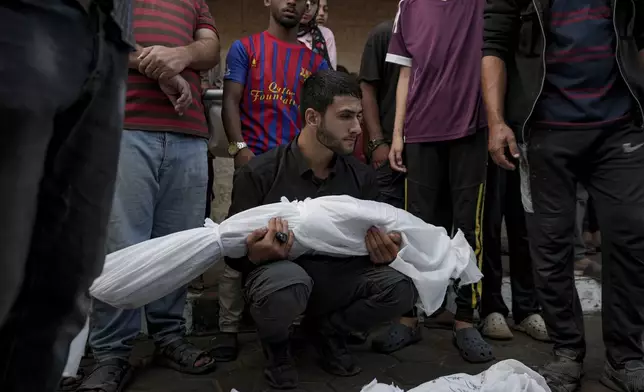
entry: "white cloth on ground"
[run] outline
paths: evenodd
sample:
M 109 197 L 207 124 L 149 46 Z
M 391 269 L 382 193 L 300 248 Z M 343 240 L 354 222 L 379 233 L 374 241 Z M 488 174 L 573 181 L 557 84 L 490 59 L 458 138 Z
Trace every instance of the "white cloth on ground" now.
M 440 307 L 451 279 L 460 279 L 461 284 L 470 284 L 479 281 L 482 275 L 476 266 L 474 253 L 460 230 L 452 240 L 445 230 L 428 224 L 407 212 L 384 203 L 360 200 L 347 196 L 326 196 L 318 198 L 291 202 L 283 198 L 282 202 L 260 206 L 234 215 L 218 226 L 208 219 L 204 228 L 193 229 L 146 241 L 108 255 L 103 272 L 90 289 L 91 295 L 113 306 L 123 308 L 136 308 L 162 297 L 186 284 L 203 273 L 224 256 L 239 258 L 246 254 L 246 236 L 255 229 L 266 226 L 271 217 L 281 217 L 287 220 L 296 240 L 289 257 L 294 259 L 308 252 L 339 256 L 367 255 L 364 237 L 368 228 L 375 226 L 387 231 L 398 231 L 402 235 L 403 245 L 391 267 L 410 277 L 418 290 L 422 309 L 430 315 Z
M 461 374 L 448 375 L 420 385 L 406 392 L 532 392 L 550 392 L 550 389 L 542 376 L 519 361 L 513 359 L 502 361 L 492 366 L 487 370 L 477 375 Z M 378 383 L 374 380 L 366 386 L 360 392 L 404 392 L 396 386 Z

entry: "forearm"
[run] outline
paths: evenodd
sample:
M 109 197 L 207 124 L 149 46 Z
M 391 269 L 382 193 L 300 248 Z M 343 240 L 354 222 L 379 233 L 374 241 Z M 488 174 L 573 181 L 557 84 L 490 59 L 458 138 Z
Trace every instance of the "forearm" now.
M 139 70 L 138 69 L 141 61 L 140 56 L 142 52 L 143 48 L 140 44 L 136 44 L 136 51 L 129 54 L 128 68 L 133 69 Z
M 224 99 L 222 103 L 222 120 L 226 136 L 230 143 L 239 142 L 244 142 L 241 130 L 241 120 L 239 108 L 239 104 L 234 102 L 229 99 Z
M 487 111 L 488 121 L 490 125 L 505 123 L 504 112 L 504 106 L 506 90 L 506 71 L 505 64 L 501 58 L 494 56 L 484 56 L 482 60 L 482 89 L 483 97 Z
M 202 38 L 184 47 L 186 55 L 189 59 L 188 68 L 191 68 L 195 70 L 209 70 L 216 66 L 220 60 L 220 47 L 219 40 L 215 38 Z
M 407 106 L 407 100 L 409 88 L 410 67 L 401 66 L 396 91 L 396 106 L 395 111 L 394 134 L 396 136 L 403 136 L 403 132 Z
M 374 86 L 362 81 L 361 86 L 363 96 L 362 100 L 364 123 L 367 129 L 367 133 L 370 140 L 379 140 L 383 138 L 383 134 L 380 121 L 379 108 L 376 96 L 376 90 Z

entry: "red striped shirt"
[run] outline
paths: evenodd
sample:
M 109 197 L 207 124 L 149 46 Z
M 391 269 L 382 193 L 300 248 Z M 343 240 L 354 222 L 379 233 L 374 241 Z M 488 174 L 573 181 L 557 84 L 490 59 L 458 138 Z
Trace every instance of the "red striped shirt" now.
M 167 97 L 160 89 L 157 81 L 147 77 L 135 70 L 129 69 L 125 114 L 125 129 L 178 132 L 207 137 L 208 132 L 203 105 L 201 101 L 200 78 L 198 71 L 187 69 L 180 74 L 191 84 L 193 102 L 183 116 L 178 115 Z M 159 45 L 170 47 L 186 46 L 194 42 L 194 34 L 198 29 L 207 28 L 216 32 L 214 21 L 205 0 L 135 0 L 133 7 L 133 26 L 136 43 L 144 47 Z

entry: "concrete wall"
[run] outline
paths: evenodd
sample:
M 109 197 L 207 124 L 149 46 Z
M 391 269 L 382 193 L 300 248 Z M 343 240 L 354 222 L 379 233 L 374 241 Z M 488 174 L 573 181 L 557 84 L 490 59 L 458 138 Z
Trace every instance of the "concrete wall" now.
M 351 72 L 357 72 L 359 68 L 361 55 L 368 32 L 378 23 L 394 17 L 397 9 L 398 0 L 328 0 L 330 12 L 328 27 L 333 30 L 337 41 L 339 64 L 345 65 Z M 264 30 L 268 23 L 268 11 L 264 8 L 262 0 L 207 0 L 221 35 L 223 49 L 227 50 L 232 42 L 241 37 Z

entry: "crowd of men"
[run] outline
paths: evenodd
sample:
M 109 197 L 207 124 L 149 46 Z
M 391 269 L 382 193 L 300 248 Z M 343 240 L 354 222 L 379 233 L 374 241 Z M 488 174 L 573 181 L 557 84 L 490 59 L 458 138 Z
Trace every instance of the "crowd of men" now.
M 574 283 L 575 272 L 602 280 L 603 324 L 606 363 L 601 382 L 614 391 L 644 392 L 644 284 L 644 108 L 644 3 L 636 0 L 402 0 L 395 18 L 377 25 L 368 36 L 358 78 L 339 67 L 333 32 L 326 26 L 330 11 L 326 0 L 264 0 L 269 17 L 268 29 L 233 42 L 223 66 L 223 125 L 236 170 L 229 215 L 279 200 L 343 194 L 392 204 L 450 232 L 462 229 L 485 276 L 481 283 L 456 288 L 456 311 L 429 315 L 429 323 L 452 330 L 455 348 L 467 362 L 481 363 L 495 359 L 489 339 L 512 339 L 508 308 L 502 297 L 501 224 L 507 224 L 511 270 L 513 329 L 554 344 L 552 360 L 538 368 L 553 392 L 571 392 L 580 388 L 586 349 L 581 305 Z M 307 255 L 292 261 L 287 258 L 294 238 L 287 221 L 277 216 L 248 235 L 246 257 L 227 260 L 219 288 L 221 332 L 211 352 L 195 347 L 185 336 L 185 287 L 140 309 L 119 309 L 87 297 L 87 288 L 102 269 L 105 254 L 160 236 L 201 226 L 212 192 L 212 161 L 207 158 L 210 134 L 201 95 L 204 88 L 214 86 L 220 58 L 219 32 L 205 0 L 17 0 L 0 4 L 0 117 L 6 127 L 0 169 L 3 183 L 0 240 L 0 391 L 124 391 L 133 374 L 129 359 L 143 316 L 157 349 L 156 363 L 186 374 L 215 372 L 217 362 L 235 360 L 240 349 L 237 337 L 245 306 L 253 318 L 266 358 L 264 377 L 273 389 L 296 389 L 299 376 L 289 348 L 294 323 L 304 315 L 300 328 L 317 350 L 322 368 L 335 376 L 352 376 L 362 371 L 349 349 L 350 340 L 364 340 L 373 327 L 389 322 L 391 326 L 371 340 L 373 350 L 392 353 L 423 339 L 415 305 L 419 297 L 412 280 L 389 267 L 401 245 L 401 234 L 372 228 L 364 235 L 369 256 L 340 258 Z M 89 346 L 97 364 L 85 378 L 59 380 L 69 343 L 91 313 Z M 584 220 L 601 229 L 602 267 L 586 258 Z

